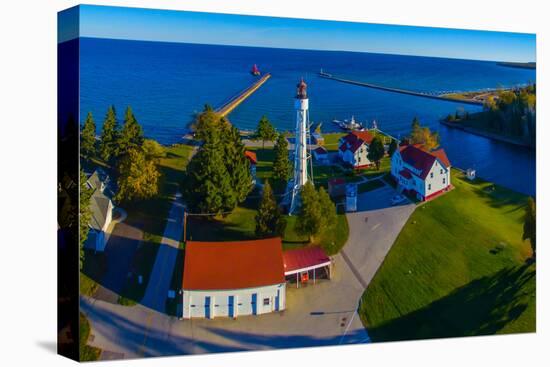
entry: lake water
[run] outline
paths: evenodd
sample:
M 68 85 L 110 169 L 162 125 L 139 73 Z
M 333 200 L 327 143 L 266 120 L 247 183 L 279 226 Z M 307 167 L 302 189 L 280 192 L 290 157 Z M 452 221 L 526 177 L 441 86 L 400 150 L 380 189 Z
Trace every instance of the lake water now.
M 255 78 L 248 72 L 255 62 L 263 72 L 271 72 L 272 76 L 261 88 L 229 115 L 230 121 L 241 129 L 253 129 L 264 113 L 280 130 L 293 130 L 295 121 L 294 101 L 295 85 L 302 76 L 307 82 L 310 101 L 310 120 L 323 123 L 323 131 L 335 130 L 331 120 L 350 118 L 353 114 L 360 122 L 376 120 L 380 129 L 397 136 L 408 133 L 413 116 L 418 116 L 422 123 L 440 132 L 441 142 L 454 166 L 463 168 L 474 167 L 480 176 L 518 191 L 533 195 L 535 191 L 535 152 L 444 127 L 438 123 L 439 119 L 460 109 L 472 112 L 478 111 L 481 107 L 398 94 L 336 82 L 318 77 L 317 73 L 321 69 L 338 76 L 387 86 L 432 93 L 473 90 L 520 85 L 535 81 L 535 71 L 500 66 L 493 62 L 364 53 L 277 49 L 82 38 L 80 42 L 80 85 L 81 121 L 89 110 L 93 113 L 99 130 L 108 105 L 114 104 L 121 118 L 127 105 L 131 105 L 146 134 L 167 145 L 179 142 L 194 114 L 202 110 L 206 102 L 216 107 L 252 83 Z

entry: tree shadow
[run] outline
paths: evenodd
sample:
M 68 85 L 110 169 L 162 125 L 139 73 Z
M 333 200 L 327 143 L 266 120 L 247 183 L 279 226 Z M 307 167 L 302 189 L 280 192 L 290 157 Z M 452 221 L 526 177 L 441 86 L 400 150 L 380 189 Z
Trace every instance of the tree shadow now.
M 509 323 L 517 319 L 524 313 L 528 306 L 528 298 L 535 297 L 535 267 L 525 264 L 520 266 L 503 269 L 495 274 L 477 279 L 423 308 L 379 325 L 368 327 L 368 331 L 373 341 L 390 341 L 453 337 L 487 335 L 493 335 L 502 329 Z M 361 307 L 362 314 L 369 314 L 364 303 Z M 535 324 L 525 332 L 535 332 Z

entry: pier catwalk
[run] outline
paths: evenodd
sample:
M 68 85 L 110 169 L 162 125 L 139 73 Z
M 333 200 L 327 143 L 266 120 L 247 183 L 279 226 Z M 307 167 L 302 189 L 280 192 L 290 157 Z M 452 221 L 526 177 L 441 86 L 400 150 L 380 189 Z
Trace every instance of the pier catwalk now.
M 215 110 L 222 116 L 226 116 L 251 95 L 256 91 L 271 77 L 271 73 L 266 73 L 260 78 L 250 86 L 245 89 L 229 99 L 229 100 Z
M 319 76 L 323 78 L 360 86 L 397 93 L 405 94 L 410 95 L 427 98 L 440 100 L 458 103 L 474 105 L 483 105 L 483 102 L 479 101 L 471 100 L 461 100 L 455 99 L 442 95 L 438 95 L 419 92 L 396 88 L 386 87 L 368 83 L 336 77 L 330 74 L 324 73 L 320 73 Z

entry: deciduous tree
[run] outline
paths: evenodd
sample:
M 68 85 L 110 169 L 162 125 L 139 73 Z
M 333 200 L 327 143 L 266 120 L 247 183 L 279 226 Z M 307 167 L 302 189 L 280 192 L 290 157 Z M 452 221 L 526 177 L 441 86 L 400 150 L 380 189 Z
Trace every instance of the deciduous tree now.
M 265 141 L 272 141 L 276 138 L 277 134 L 275 129 L 271 123 L 265 115 L 259 120 L 256 132 L 256 137 L 262 141 L 262 149 L 265 149 Z
M 371 161 L 375 162 L 375 163 L 377 170 L 380 168 L 380 161 L 384 156 L 385 151 L 384 148 L 383 144 L 379 137 L 374 137 L 369 146 L 369 150 L 367 156 L 367 158 Z
M 81 169 L 80 174 L 79 206 L 79 258 L 80 260 L 79 265 L 81 270 L 84 259 L 84 244 L 87 239 L 89 231 L 89 224 L 91 220 L 92 214 L 90 207 L 90 200 L 94 190 L 87 186 L 87 177 Z
M 153 160 L 148 160 L 142 150 L 137 148 L 130 148 L 124 156 L 122 157 L 118 167 L 119 175 L 117 182 L 118 186 L 118 191 L 116 195 L 116 200 L 121 201 L 125 201 L 147 199 L 157 195 L 158 191 L 159 180 L 160 174 Z
M 529 239 L 531 244 L 532 252 L 532 257 L 535 258 L 536 254 L 536 204 L 533 198 L 529 196 L 525 211 L 523 231 L 523 240 Z
M 298 234 L 309 236 L 309 242 L 314 242 L 314 238 L 320 234 L 323 230 L 330 230 L 334 225 L 336 221 L 336 211 L 335 206 L 329 196 L 323 188 L 316 191 L 312 183 L 308 181 L 303 187 L 300 194 L 300 207 L 295 228 Z
M 157 161 L 161 158 L 164 158 L 166 155 L 166 151 L 164 147 L 155 140 L 151 139 L 145 139 L 142 146 L 142 149 L 147 159 L 152 159 Z

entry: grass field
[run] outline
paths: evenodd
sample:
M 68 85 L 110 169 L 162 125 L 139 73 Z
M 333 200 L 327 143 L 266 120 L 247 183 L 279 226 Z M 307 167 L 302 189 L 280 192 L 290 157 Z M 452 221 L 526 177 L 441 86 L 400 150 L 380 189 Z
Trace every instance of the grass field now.
M 161 179 L 159 187 L 159 193 L 155 198 L 123 205 L 128 213 L 127 223 L 143 229 L 143 239 L 133 256 L 131 271 L 134 275 L 127 280 L 118 300 L 120 304 L 130 306 L 134 305 L 142 299 L 146 289 L 148 281 L 164 231 L 167 216 L 172 204 L 173 196 L 177 191 L 183 179 L 185 170 L 193 148 L 187 145 L 180 144 L 166 147 L 166 157 L 160 159 L 158 166 L 161 173 Z M 144 276 L 142 284 L 138 283 L 137 274 Z
M 470 182 L 464 179 L 461 173 L 453 171 L 454 190 L 433 201 L 418 207 L 406 224 L 378 272 L 363 296 L 359 311 L 362 319 L 373 341 L 383 341 L 480 335 L 500 333 L 535 332 L 535 265 L 525 261 L 532 255 L 529 244 L 521 239 L 524 209 L 528 197 L 480 180 Z
M 90 327 L 89 322 L 83 313 L 79 313 L 79 341 L 80 361 L 93 361 L 98 360 L 101 354 L 102 350 L 98 348 L 87 345 L 87 343 L 90 333 Z

